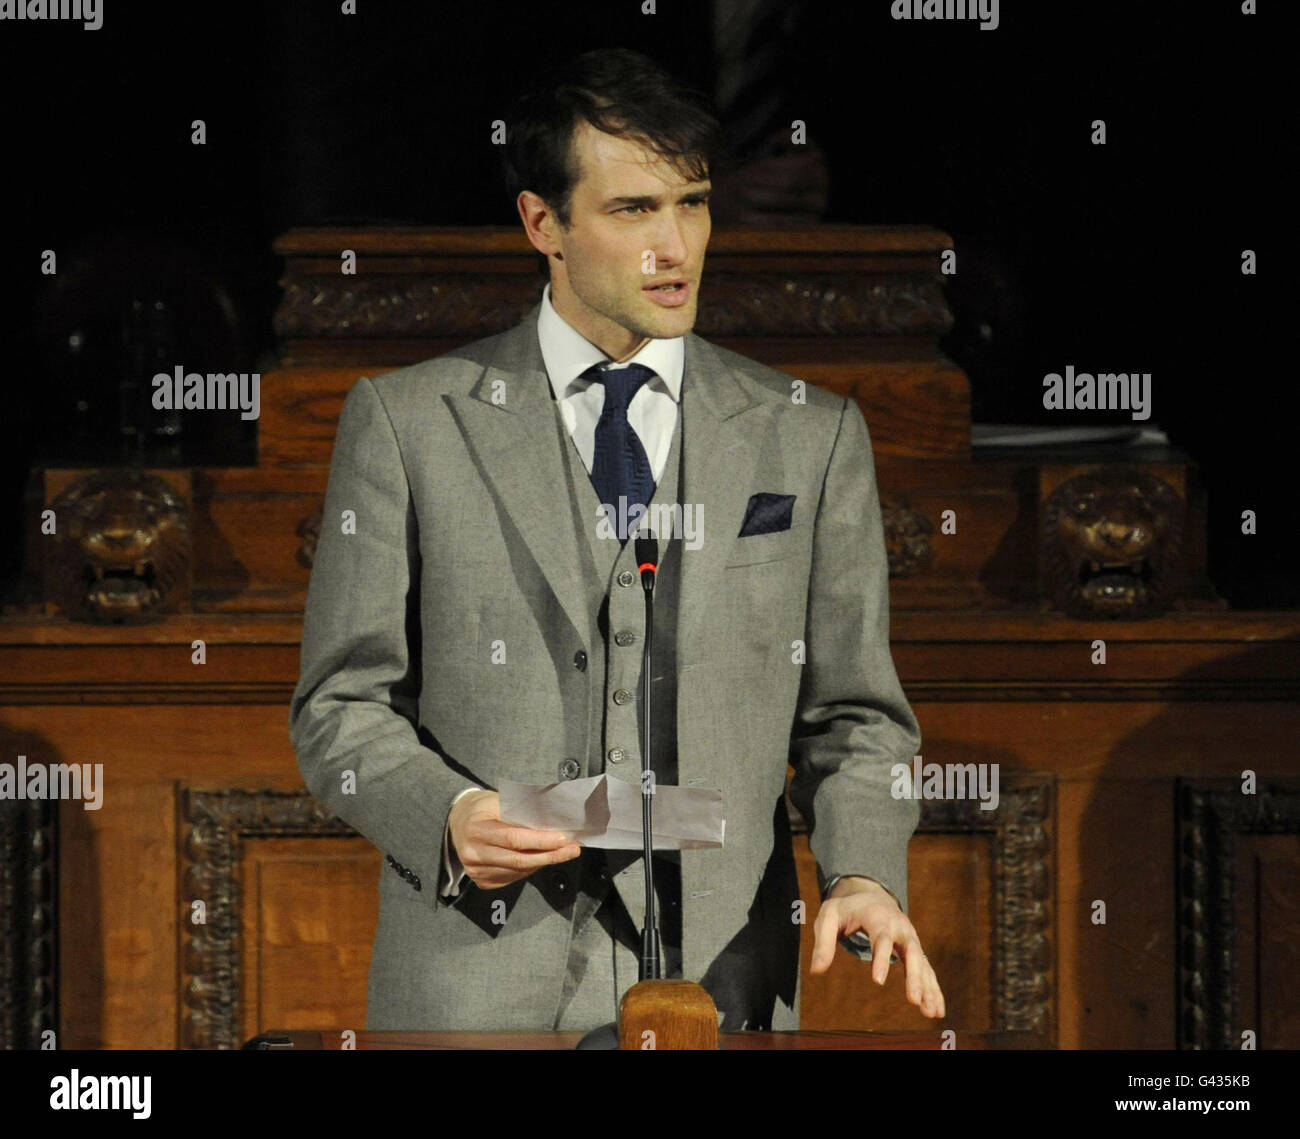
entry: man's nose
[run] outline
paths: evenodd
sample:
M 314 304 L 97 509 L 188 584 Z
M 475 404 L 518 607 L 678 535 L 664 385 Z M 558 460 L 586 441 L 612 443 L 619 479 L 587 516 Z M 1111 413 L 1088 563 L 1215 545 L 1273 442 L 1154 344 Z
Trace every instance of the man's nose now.
M 674 213 L 670 213 L 657 234 L 653 251 L 655 255 L 656 266 L 666 261 L 670 266 L 681 265 L 687 261 L 689 254 L 688 247 L 680 220 Z

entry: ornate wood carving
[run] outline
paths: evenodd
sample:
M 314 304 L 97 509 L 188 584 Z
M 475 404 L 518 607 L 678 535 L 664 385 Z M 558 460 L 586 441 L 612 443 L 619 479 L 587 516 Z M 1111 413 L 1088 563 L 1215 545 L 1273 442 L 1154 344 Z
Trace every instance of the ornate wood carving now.
M 933 552 L 931 542 L 934 526 L 924 514 L 909 507 L 905 501 L 881 494 L 881 509 L 890 578 L 910 576 L 923 570 L 932 562 Z
M 1236 881 L 1234 859 L 1237 834 L 1300 834 L 1300 786 L 1264 785 L 1253 795 L 1243 794 L 1239 781 L 1180 780 L 1178 788 L 1178 1045 L 1185 1049 L 1240 1049 L 1242 1030 L 1258 1027 L 1240 1024 L 1238 1005 L 1238 965 L 1235 942 Z
M 45 575 L 47 601 L 72 620 L 106 623 L 148 622 L 189 607 L 191 550 L 189 506 L 166 479 L 147 471 L 123 468 L 92 471 L 70 483 L 49 504 L 57 522 Z
M 41 1049 L 46 1031 L 58 1032 L 57 830 L 58 802 L 46 800 L 0 800 L 0 1049 Z
M 1186 585 L 1183 562 L 1186 503 L 1174 488 L 1152 473 L 1134 465 L 1095 467 L 1065 481 L 1050 494 L 1042 509 L 1042 564 L 1046 591 L 1055 608 L 1082 619 L 1101 617 L 1137 619 L 1158 615 L 1185 598 Z
M 235 1049 L 240 1046 L 239 1019 L 241 989 L 240 918 L 241 887 L 240 880 L 241 843 L 248 837 L 349 837 L 357 834 L 305 791 L 185 789 L 182 808 L 188 825 L 183 854 L 182 970 L 184 978 L 181 1037 L 183 1047 L 202 1049 Z M 207 910 L 204 924 L 191 923 L 191 903 L 202 899 Z
M 1032 1030 L 1052 1040 L 1055 1032 L 1055 952 L 1052 941 L 1054 873 L 1049 823 L 1054 813 L 1054 781 L 1002 782 L 997 809 L 986 812 L 976 799 L 923 800 L 917 834 L 991 835 L 994 857 L 993 1030 Z M 791 820 L 793 833 L 807 833 L 806 822 L 791 805 Z
M 755 276 L 718 274 L 701 294 L 700 318 L 696 331 L 707 338 L 752 336 L 901 337 L 940 338 L 951 329 L 953 321 L 937 272 L 933 277 L 911 273 L 831 278 L 797 274 Z
M 296 531 L 301 540 L 296 556 L 299 564 L 308 569 L 313 567 L 323 516 L 323 505 L 301 520 Z
M 467 341 L 501 332 L 516 324 L 540 298 L 544 281 L 529 276 L 473 277 L 461 275 L 380 275 L 347 277 L 338 274 L 289 279 L 273 322 L 280 339 L 457 339 Z M 718 273 L 707 276 L 695 332 L 706 337 L 942 337 L 954 322 L 938 274 L 905 273 L 864 275 Z

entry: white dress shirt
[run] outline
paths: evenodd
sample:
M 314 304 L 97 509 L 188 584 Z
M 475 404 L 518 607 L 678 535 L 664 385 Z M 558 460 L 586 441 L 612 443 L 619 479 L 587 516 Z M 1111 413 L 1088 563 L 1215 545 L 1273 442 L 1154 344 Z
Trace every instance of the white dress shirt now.
M 610 361 L 607 355 L 573 328 L 551 305 L 549 282 L 544 290 L 537 327 L 541 353 L 560 416 L 589 475 L 592 469 L 596 426 L 604 404 L 605 385 L 581 374 L 593 365 Z M 656 484 L 661 481 L 671 447 L 680 401 L 684 359 L 684 336 L 667 339 L 649 339 L 628 359 L 612 366 L 621 367 L 634 362 L 648 367 L 655 375 L 638 389 L 628 407 L 628 422 L 644 446 Z M 441 888 L 443 897 L 457 897 L 466 875 L 451 845 L 449 826 L 444 828 L 444 864 L 447 878 Z M 467 788 L 456 797 L 455 802 L 476 788 Z

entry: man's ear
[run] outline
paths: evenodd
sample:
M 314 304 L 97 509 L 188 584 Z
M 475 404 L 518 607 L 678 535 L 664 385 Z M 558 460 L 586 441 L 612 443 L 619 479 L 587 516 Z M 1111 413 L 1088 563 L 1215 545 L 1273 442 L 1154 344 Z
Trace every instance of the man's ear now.
M 520 192 L 516 199 L 516 208 L 528 239 L 533 242 L 534 233 L 541 238 L 543 244 L 551 244 L 544 229 L 549 225 L 554 224 L 554 218 L 543 200 L 535 194 L 526 190 Z M 542 253 L 543 258 L 547 255 Z

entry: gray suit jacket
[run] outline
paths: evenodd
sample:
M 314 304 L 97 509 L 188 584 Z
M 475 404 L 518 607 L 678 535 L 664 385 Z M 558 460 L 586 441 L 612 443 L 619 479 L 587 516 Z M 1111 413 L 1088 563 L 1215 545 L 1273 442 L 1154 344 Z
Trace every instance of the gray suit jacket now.
M 443 356 L 353 385 L 340 415 L 304 627 L 300 681 L 290 711 L 291 737 L 309 790 L 390 857 L 380 879 L 380 921 L 372 963 L 368 1023 L 411 1028 L 548 1028 L 565 975 L 570 923 L 540 874 L 492 892 L 467 882 L 457 899 L 440 899 L 443 828 L 452 799 L 466 787 L 555 782 L 558 759 L 588 754 L 586 688 L 572 684 L 574 654 L 598 635 L 572 530 L 555 410 L 538 343 L 535 308 L 518 326 Z M 795 766 L 790 796 L 809 824 L 820 879 L 858 873 L 883 882 L 906 909 L 907 845 L 920 813 L 915 800 L 891 797 L 891 765 L 909 764 L 919 748 L 919 728 L 897 680 L 888 643 L 887 564 L 868 428 L 855 402 L 809 385 L 804 402 L 792 399 L 792 378 L 691 334 L 686 337 L 682 399 L 683 503 L 699 504 L 703 544 L 682 552 L 677 647 L 678 783 L 721 787 L 727 827 L 724 848 L 681 852 L 683 975 L 704 982 L 734 1024 L 755 1022 L 750 1009 L 777 1005 L 771 1027 L 798 1027 L 798 928 L 791 915 L 798 892 L 783 799 L 787 764 Z M 789 529 L 739 538 L 746 507 L 756 491 L 796 496 Z M 644 909 L 640 877 L 618 888 L 638 929 Z M 502 635 L 518 668 L 492 668 L 488 647 Z

